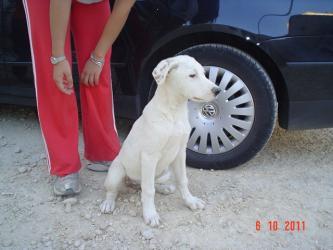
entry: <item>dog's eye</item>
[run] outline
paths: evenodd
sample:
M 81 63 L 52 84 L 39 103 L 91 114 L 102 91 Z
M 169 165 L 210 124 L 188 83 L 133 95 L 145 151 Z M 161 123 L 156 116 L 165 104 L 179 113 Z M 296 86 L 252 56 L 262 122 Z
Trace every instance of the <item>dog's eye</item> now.
M 189 77 L 194 78 L 196 77 L 196 74 L 190 74 Z

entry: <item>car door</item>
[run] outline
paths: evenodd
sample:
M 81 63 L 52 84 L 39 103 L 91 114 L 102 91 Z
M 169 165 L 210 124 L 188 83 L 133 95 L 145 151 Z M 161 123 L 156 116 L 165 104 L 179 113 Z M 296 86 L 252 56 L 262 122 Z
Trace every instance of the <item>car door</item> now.
M 288 124 L 282 125 L 288 129 L 299 128 L 318 127 L 317 124 L 323 127 L 329 127 L 333 125 L 329 118 L 332 114 L 333 106 L 333 12 L 333 1 L 329 0 L 293 0 L 291 8 L 287 16 L 282 17 L 273 15 L 268 15 L 264 17 L 259 25 L 262 35 L 266 36 L 266 41 L 259 45 L 270 54 L 273 55 L 273 59 L 279 67 L 286 82 L 288 94 L 286 103 L 289 105 L 287 115 Z M 280 25 L 278 33 L 272 34 L 271 30 L 274 25 Z
M 1 25 L 0 23 L 1 31 L 1 58 L 0 87 L 1 98 L 3 102 L 22 104 L 30 104 L 35 101 L 31 98 L 34 97 L 32 65 L 31 64 L 28 34 L 25 20 L 25 16 L 23 6 L 21 0 L 0 0 Z

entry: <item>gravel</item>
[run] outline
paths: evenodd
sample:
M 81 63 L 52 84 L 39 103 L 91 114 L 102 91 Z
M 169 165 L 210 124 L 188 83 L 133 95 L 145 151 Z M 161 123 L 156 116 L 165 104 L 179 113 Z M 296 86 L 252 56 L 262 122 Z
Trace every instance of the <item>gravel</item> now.
M 139 190 L 132 186 L 121 192 L 114 213 L 110 215 L 100 214 L 99 206 L 104 197 L 103 182 L 106 174 L 91 172 L 83 168 L 81 172 L 82 191 L 66 213 L 65 199 L 53 196 L 51 185 L 54 178 L 49 176 L 45 151 L 35 110 L 31 108 L 23 108 L 11 106 L 0 106 L 0 249 L 7 249 L 286 249 L 333 249 L 333 129 L 301 131 L 287 131 L 277 128 L 267 146 L 257 157 L 240 167 L 225 171 L 208 171 L 188 168 L 188 176 L 191 192 L 207 202 L 206 210 L 193 212 L 185 207 L 178 193 L 167 195 L 156 194 L 155 201 L 163 223 L 160 227 L 152 229 L 143 224 Z M 119 135 L 123 139 L 128 132 L 131 124 L 128 120 L 118 119 L 117 126 Z M 84 164 L 82 135 L 80 135 L 79 151 Z M 291 220 L 295 227 L 293 231 L 285 231 L 285 227 Z M 273 224 L 279 227 L 275 230 L 269 227 Z M 305 231 L 301 226 L 303 221 L 305 225 Z
M 22 174 L 23 173 L 27 172 L 28 170 L 28 168 L 24 166 L 18 168 L 18 172 Z
M 154 234 L 152 230 L 153 229 L 145 229 L 141 231 L 141 233 L 142 237 L 146 240 L 150 240 L 154 238 Z

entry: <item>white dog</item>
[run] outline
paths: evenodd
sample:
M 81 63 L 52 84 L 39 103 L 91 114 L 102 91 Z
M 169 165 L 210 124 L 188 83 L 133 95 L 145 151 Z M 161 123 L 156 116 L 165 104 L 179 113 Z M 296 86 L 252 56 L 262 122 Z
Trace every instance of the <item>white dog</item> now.
M 141 197 L 143 208 L 143 215 L 145 223 L 151 226 L 158 226 L 160 219 L 154 204 L 155 182 L 165 181 L 169 175 L 168 170 L 170 166 L 175 176 L 177 187 L 186 205 L 192 209 L 203 209 L 205 204 L 202 200 L 192 195 L 188 188 L 188 180 L 186 174 L 186 147 L 191 128 L 188 119 L 188 100 L 203 102 L 212 101 L 218 94 L 220 90 L 217 86 L 206 78 L 204 69 L 193 57 L 181 55 L 161 61 L 153 71 L 153 76 L 158 85 L 155 95 L 145 108 L 142 115 L 134 124 L 132 129 L 123 144 L 120 153 L 112 163 L 104 184 L 107 191 L 106 199 L 100 206 L 102 213 L 111 213 L 114 209 L 118 191 L 126 175 L 130 179 L 141 183 L 142 192 Z M 156 184 L 156 191 L 166 194 L 174 191 L 174 185 Z

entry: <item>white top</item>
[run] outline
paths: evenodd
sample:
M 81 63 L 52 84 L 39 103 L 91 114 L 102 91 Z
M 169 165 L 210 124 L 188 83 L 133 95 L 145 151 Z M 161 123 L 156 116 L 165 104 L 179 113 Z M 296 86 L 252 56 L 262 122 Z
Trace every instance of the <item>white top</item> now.
M 89 4 L 101 2 L 104 0 L 76 0 L 79 2 L 85 4 Z

